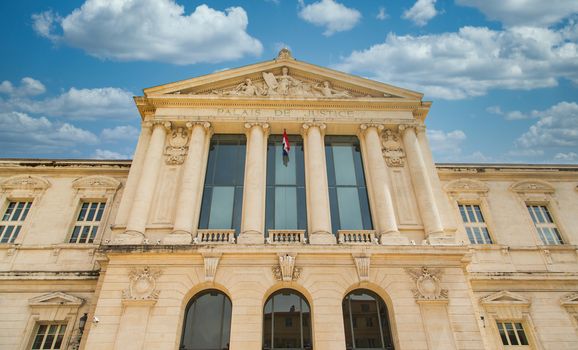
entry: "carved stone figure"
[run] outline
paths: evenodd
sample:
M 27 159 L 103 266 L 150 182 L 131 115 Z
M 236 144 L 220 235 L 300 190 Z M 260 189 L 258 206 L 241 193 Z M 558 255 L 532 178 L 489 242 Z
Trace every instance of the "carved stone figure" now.
M 301 96 L 306 95 L 305 91 L 304 82 L 293 77 L 288 74 L 289 71 L 287 67 L 282 67 L 282 74 L 276 77 L 273 73 L 267 72 L 263 72 L 263 78 L 267 86 L 267 96 L 286 96 L 290 95 L 297 96 Z
M 383 134 L 382 139 L 383 151 L 383 155 L 388 166 L 391 167 L 403 167 L 405 162 L 405 153 L 399 141 L 399 136 L 394 133 L 390 129 L 386 129 Z
M 331 98 L 348 98 L 352 97 L 349 92 L 345 91 L 339 91 L 332 88 L 329 82 L 330 81 L 325 81 L 321 84 L 317 84 L 313 86 L 313 89 L 318 90 L 321 94 L 322 97 Z
M 169 145 L 165 148 L 166 162 L 167 164 L 174 165 L 182 164 L 184 162 L 188 149 L 188 133 L 186 129 L 182 127 L 178 127 L 177 129 L 173 131 L 168 141 Z

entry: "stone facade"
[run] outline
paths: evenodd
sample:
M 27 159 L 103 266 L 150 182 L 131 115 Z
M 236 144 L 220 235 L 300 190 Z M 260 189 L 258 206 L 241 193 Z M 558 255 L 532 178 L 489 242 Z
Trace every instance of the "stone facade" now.
M 550 349 L 578 349 L 578 215 L 578 166 L 516 165 L 434 165 L 425 132 L 424 121 L 430 106 L 418 93 L 348 75 L 294 60 L 285 50 L 275 60 L 148 89 L 135 100 L 144 122 L 133 161 L 0 160 L 0 209 L 6 214 L 10 203 L 32 203 L 24 220 L 10 224 L 21 226 L 17 234 L 2 232 L 0 247 L 0 339 L 1 349 L 30 349 L 42 324 L 64 324 L 61 349 L 179 349 L 187 304 L 198 293 L 212 288 L 223 292 L 231 301 L 230 349 L 263 349 L 263 308 L 270 294 L 285 288 L 292 289 L 304 296 L 311 308 L 312 348 L 322 350 L 346 349 L 342 303 L 347 293 L 359 289 L 370 290 L 386 302 L 394 349 L 504 349 L 499 330 L 502 321 L 522 325 L 529 345 L 511 348 Z M 284 131 L 304 138 L 307 221 L 307 231 L 265 231 L 267 138 Z M 247 139 L 241 227 L 237 233 L 227 229 L 198 229 L 210 140 L 216 134 L 245 134 Z M 333 235 L 327 177 L 324 138 L 331 135 L 356 135 L 360 143 L 373 230 L 342 230 Z M 552 242 L 538 232 L 527 206 L 548 209 L 561 241 Z M 482 210 L 488 237 L 469 236 L 458 205 Z M 83 210 L 102 210 L 100 220 L 86 232 L 80 227 Z

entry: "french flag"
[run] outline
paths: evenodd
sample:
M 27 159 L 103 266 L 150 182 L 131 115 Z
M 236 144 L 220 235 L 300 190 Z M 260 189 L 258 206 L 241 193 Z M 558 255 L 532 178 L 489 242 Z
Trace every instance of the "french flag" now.
M 290 145 L 288 137 L 285 129 L 284 128 L 283 139 L 282 137 L 283 151 L 283 165 L 287 167 L 288 166 L 289 158 Z

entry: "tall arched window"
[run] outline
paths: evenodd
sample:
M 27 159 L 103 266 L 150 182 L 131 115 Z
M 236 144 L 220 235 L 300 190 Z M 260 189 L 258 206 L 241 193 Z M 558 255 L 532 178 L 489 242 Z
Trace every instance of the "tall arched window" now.
M 361 289 L 350 292 L 344 299 L 342 305 L 343 310 L 346 345 L 346 349 L 369 349 L 394 350 L 393 341 L 391 335 L 388 312 L 387 308 L 383 300 L 378 295 L 368 290 Z
M 231 314 L 232 305 L 230 299 L 224 294 L 217 290 L 208 290 L 200 293 L 191 299 L 185 311 L 185 317 L 181 341 L 180 349 L 185 350 L 222 350 L 229 349 Z
M 288 289 L 282 289 L 271 295 L 267 301 L 264 308 L 264 329 L 263 350 L 283 349 L 306 350 L 312 349 L 310 308 L 308 303 L 304 296 L 294 290 Z

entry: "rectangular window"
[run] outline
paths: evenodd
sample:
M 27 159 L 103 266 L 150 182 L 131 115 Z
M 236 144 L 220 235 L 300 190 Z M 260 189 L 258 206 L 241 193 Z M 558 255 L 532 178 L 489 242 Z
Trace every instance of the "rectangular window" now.
M 356 137 L 344 136 L 331 136 L 326 138 L 325 147 L 326 155 L 332 227 L 335 233 L 339 230 L 372 230 L 372 224 L 361 154 L 358 140 Z
M 234 229 L 239 233 L 241 221 L 242 199 L 243 192 L 246 139 L 244 135 L 216 135 L 212 137 L 209 152 L 201 210 L 199 226 L 200 229 Z
M 43 349 L 60 349 L 63 343 L 63 339 L 66 329 L 66 324 L 39 324 L 35 336 L 34 341 L 32 345 L 32 350 Z
M 271 135 L 269 139 L 267 153 L 267 188 L 266 196 L 267 200 L 266 205 L 266 229 L 281 230 L 305 230 L 307 222 L 305 188 L 303 144 L 300 136 L 289 136 L 290 150 L 287 157 L 283 155 L 282 135 Z
M 27 216 L 33 202 L 23 201 L 10 201 L 8 204 L 5 212 L 0 223 L 0 243 L 14 243 L 21 229 L 23 223 Z
M 503 345 L 508 346 L 528 346 L 529 344 L 523 327 L 521 323 L 517 322 L 499 322 L 498 320 L 497 325 L 498 329 Z
M 106 203 L 102 202 L 82 202 L 77 219 L 70 238 L 69 243 L 93 243 L 95 239 L 104 210 Z
M 559 232 L 547 207 L 540 205 L 527 205 L 527 208 L 541 240 L 545 245 L 559 245 L 564 243 Z
M 491 239 L 483 216 L 479 205 L 471 205 L 459 204 L 459 210 L 469 239 L 471 244 L 491 244 L 493 243 Z

